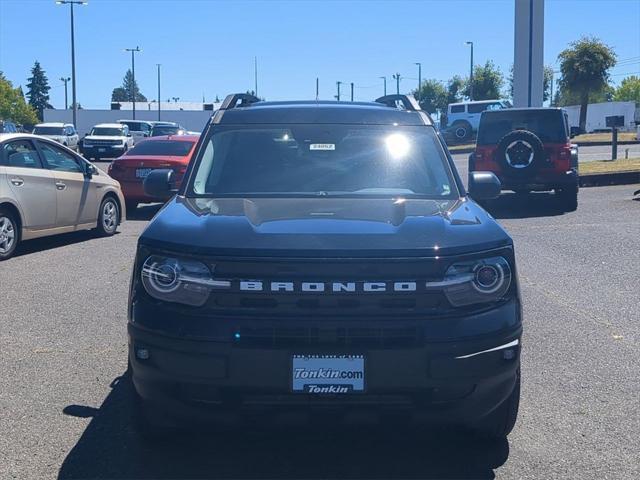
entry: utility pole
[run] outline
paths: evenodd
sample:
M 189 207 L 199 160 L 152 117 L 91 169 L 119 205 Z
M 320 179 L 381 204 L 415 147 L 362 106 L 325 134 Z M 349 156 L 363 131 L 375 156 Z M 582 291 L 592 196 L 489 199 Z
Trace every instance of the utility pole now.
M 414 64 L 418 66 L 418 88 L 417 92 L 418 96 L 418 103 L 420 102 L 421 98 L 421 82 L 422 84 L 421 78 L 422 80 L 421 73 L 421 63 L 419 62 L 417 62 Z
M 58 0 L 55 4 L 62 5 L 70 4 L 71 42 L 71 52 L 72 74 L 72 98 L 73 120 L 74 126 L 77 126 L 77 109 L 76 86 L 75 61 L 75 47 L 74 24 L 74 5 L 87 5 L 88 1 L 78 0 Z
M 135 89 L 136 85 L 135 76 L 135 53 L 141 51 L 138 45 L 136 48 L 128 48 L 124 50 L 130 52 L 131 52 L 132 70 L 132 77 L 131 92 L 133 116 L 134 121 L 136 118 L 136 95 Z
M 354 100 L 354 84 L 352 81 L 350 84 L 351 94 L 350 99 L 352 103 Z
M 60 80 L 64 83 L 65 97 L 65 110 L 69 109 L 68 108 L 68 104 L 67 85 L 68 81 L 72 80 L 71 79 L 70 77 L 64 78 L 66 77 L 61 77 Z
M 396 88 L 398 96 L 400 93 L 400 80 L 401 76 L 400 73 L 397 73 L 392 75 L 393 77 L 396 81 Z
M 162 120 L 161 119 L 161 93 L 160 74 L 160 70 L 161 64 L 156 64 L 157 66 L 157 89 L 158 109 L 158 121 Z
M 254 92 L 256 97 L 258 97 L 258 73 L 257 56 L 254 56 L 254 76 L 255 90 Z
M 470 46 L 470 66 L 469 87 L 469 100 L 473 102 L 473 67 L 474 65 L 473 61 L 474 43 L 471 41 L 467 41 L 466 44 Z
M 340 87 L 342 83 L 341 81 L 337 81 L 336 83 L 337 87 L 337 93 L 336 98 L 339 103 L 340 100 Z
M 387 77 L 385 76 L 378 77 L 382 79 L 383 79 L 384 91 L 384 96 L 388 95 L 387 94 Z
M 319 79 L 317 76 L 316 81 L 316 101 L 318 101 L 319 97 Z

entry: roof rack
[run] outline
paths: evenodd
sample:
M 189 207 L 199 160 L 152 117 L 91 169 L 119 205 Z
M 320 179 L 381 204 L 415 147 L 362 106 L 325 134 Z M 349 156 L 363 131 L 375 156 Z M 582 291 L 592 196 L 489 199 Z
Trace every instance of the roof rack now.
M 392 108 L 398 108 L 400 102 L 406 111 L 420 111 L 421 109 L 419 104 L 413 95 L 394 94 L 392 95 L 387 95 L 376 99 L 374 103 L 380 103 Z
M 237 94 L 231 94 L 226 96 L 219 109 L 220 110 L 229 110 L 238 107 L 246 107 L 252 104 L 260 101 L 260 99 L 254 95 L 248 94 L 239 93 Z

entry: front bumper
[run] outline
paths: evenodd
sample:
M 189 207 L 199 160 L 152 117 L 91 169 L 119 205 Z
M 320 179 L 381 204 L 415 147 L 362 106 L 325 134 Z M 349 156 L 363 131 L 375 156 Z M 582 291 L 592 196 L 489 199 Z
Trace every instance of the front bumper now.
M 520 362 L 520 340 L 522 332 L 519 303 L 514 300 L 493 310 L 453 321 L 449 339 L 429 335 L 429 323 L 451 321 L 447 319 L 416 320 L 424 331 L 424 341 L 408 346 L 347 346 L 320 342 L 315 346 L 253 346 L 231 336 L 225 341 L 211 341 L 157 333 L 135 322 L 136 308 L 132 309 L 134 322 L 129 322 L 129 356 L 135 388 L 142 399 L 174 417 L 202 420 L 229 421 L 257 413 L 289 416 L 293 414 L 308 416 L 323 411 L 347 418 L 351 415 L 368 414 L 380 418 L 387 414 L 404 413 L 416 421 L 455 423 L 469 423 L 484 417 L 502 403 L 513 391 Z M 305 393 L 293 393 L 291 389 L 291 356 L 311 354 L 351 354 L 364 355 L 366 392 L 362 393 L 316 396 Z M 141 360 L 136 353 L 140 348 L 148 351 L 148 359 Z M 476 323 L 475 328 L 464 332 L 455 329 Z M 391 319 L 387 324 L 398 323 Z M 512 346 L 493 350 L 504 345 Z
M 113 158 L 116 158 L 122 155 L 126 150 L 125 146 L 119 145 L 106 145 L 102 146 L 92 145 L 88 146 L 83 144 L 82 147 L 82 152 L 85 157 Z

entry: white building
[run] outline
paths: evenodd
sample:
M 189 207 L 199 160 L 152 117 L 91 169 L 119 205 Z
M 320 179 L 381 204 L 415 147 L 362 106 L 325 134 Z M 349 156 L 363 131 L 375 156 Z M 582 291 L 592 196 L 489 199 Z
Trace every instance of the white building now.
M 620 130 L 631 131 L 635 131 L 636 127 L 636 120 L 640 120 L 636 115 L 640 115 L 640 110 L 637 110 L 635 102 L 609 102 L 589 104 L 587 109 L 586 132 L 592 132 L 595 130 L 604 130 L 608 129 L 605 122 L 606 116 L 625 116 L 624 127 Z M 562 107 L 567 111 L 569 119 L 570 126 L 579 126 L 580 105 Z

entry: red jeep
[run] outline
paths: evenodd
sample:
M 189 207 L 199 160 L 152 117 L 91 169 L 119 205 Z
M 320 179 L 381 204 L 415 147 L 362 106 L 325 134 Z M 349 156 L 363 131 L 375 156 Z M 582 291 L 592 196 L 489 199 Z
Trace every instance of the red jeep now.
M 480 121 L 475 152 L 469 156 L 469 171 L 491 171 L 500 179 L 503 190 L 511 190 L 519 194 L 535 191 L 547 191 L 554 190 L 564 209 L 568 211 L 576 210 L 579 185 L 577 152 L 570 143 L 570 131 L 566 112 L 558 108 L 529 108 L 517 109 L 507 109 L 483 112 Z

